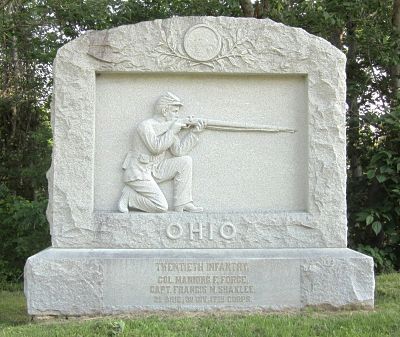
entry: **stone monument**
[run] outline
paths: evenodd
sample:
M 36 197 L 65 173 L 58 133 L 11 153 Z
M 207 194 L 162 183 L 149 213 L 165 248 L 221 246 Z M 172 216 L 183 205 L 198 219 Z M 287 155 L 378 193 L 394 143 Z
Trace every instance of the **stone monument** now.
M 355 305 L 372 307 L 374 302 L 373 259 L 346 248 L 345 55 L 327 42 L 304 31 L 267 20 L 218 17 L 175 17 L 100 31 L 91 31 L 62 47 L 58 52 L 54 65 L 54 94 L 52 112 L 54 143 L 52 165 L 48 173 L 49 187 L 48 219 L 51 225 L 52 247 L 29 258 L 25 268 L 25 291 L 30 315 L 89 315 L 127 313 L 142 310 L 230 310 L 255 309 L 280 310 L 322 305 L 336 307 Z

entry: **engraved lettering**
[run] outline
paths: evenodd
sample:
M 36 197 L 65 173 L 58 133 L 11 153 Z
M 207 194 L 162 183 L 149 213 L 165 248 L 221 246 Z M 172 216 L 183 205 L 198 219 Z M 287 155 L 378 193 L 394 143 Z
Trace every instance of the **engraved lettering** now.
M 160 276 L 158 279 L 158 283 L 173 283 L 171 277 L 169 276 Z
M 190 240 L 194 241 L 194 234 L 198 234 L 199 238 L 199 240 L 202 240 L 203 238 L 202 225 L 200 224 L 198 224 L 198 229 L 194 229 L 194 224 L 191 223 L 189 227 L 190 227 L 189 233 L 190 237 Z
M 168 238 L 172 240 L 187 238 L 192 241 L 197 240 L 204 240 L 202 239 L 214 240 L 214 234 L 219 234 L 220 238 L 227 240 L 232 240 L 236 236 L 237 232 L 236 227 L 230 223 L 225 223 L 215 229 L 213 223 L 209 223 L 207 227 L 200 224 L 189 223 L 185 225 L 175 224 L 169 224 L 166 228 L 166 233 Z
M 202 262 L 189 262 L 183 263 L 185 262 L 179 263 L 167 262 L 165 263 L 155 263 L 156 265 L 157 271 L 166 272 L 177 272 L 198 271 L 202 271 L 204 270 L 204 266 Z
M 191 284 L 206 284 L 211 283 L 211 277 L 209 276 L 175 276 L 175 279 L 174 277 L 175 282 L 173 283 L 182 284 L 180 283 Z
M 217 288 L 217 292 L 221 294 L 238 293 L 242 294 L 249 293 L 254 293 L 254 288 L 251 286 L 218 286 Z
M 166 231 L 167 235 L 167 237 L 173 240 L 179 239 L 182 235 L 183 234 L 183 230 L 181 226 L 178 224 L 169 224 Z
M 229 302 L 240 303 L 251 302 L 251 297 L 249 296 L 228 296 L 227 298 L 227 302 Z
M 206 293 L 206 289 L 207 290 L 205 286 L 174 286 L 173 289 L 174 294 L 197 294 L 201 293 L 202 294 Z
M 207 263 L 206 266 L 207 271 L 226 271 L 233 272 L 237 271 L 244 272 L 250 271 L 247 263 L 233 262 L 216 262 L 212 263 Z
M 189 305 L 196 304 L 230 304 L 251 303 L 254 299 L 256 290 L 249 277 L 250 268 L 248 262 L 232 261 L 190 262 L 159 262 L 155 263 L 156 273 L 155 284 L 150 286 L 150 292 L 153 296 L 154 303 L 159 304 L 185 304 Z
M 234 225 L 229 223 L 228 223 L 221 225 L 219 232 L 222 238 L 223 237 L 225 239 L 230 240 L 234 238 L 236 234 L 236 229 Z M 226 229 L 226 228 L 230 228 L 231 229 Z
M 170 292 L 170 286 L 150 286 L 150 293 L 153 294 L 165 294 Z
M 225 276 L 223 275 L 219 276 L 213 276 L 213 283 L 216 284 L 220 284 L 225 283 L 229 284 L 240 283 L 244 284 L 247 283 L 247 276 L 243 275 L 229 275 Z
M 213 227 L 212 223 L 209 223 L 208 229 L 209 233 L 209 240 L 213 240 Z

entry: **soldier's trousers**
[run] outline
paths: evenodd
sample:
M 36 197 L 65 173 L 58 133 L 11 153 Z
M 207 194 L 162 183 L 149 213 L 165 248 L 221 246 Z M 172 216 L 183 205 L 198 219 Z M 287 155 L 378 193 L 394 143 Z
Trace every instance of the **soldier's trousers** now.
M 168 209 L 168 203 L 163 193 L 157 183 L 160 183 L 169 180 L 173 180 L 174 198 L 174 207 L 183 205 L 193 201 L 192 196 L 192 159 L 188 156 L 183 156 L 167 159 L 160 163 L 153 171 L 153 175 L 154 179 L 148 180 L 138 180 L 127 182 L 122 194 L 120 202 L 127 202 L 129 207 L 152 213 L 155 212 L 166 212 Z

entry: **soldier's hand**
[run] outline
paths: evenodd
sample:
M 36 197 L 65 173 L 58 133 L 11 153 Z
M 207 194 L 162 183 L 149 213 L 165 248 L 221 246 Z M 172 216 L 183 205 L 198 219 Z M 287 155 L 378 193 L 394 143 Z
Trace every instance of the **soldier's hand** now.
M 193 128 L 193 132 L 198 133 L 202 132 L 206 128 L 207 124 L 205 120 L 199 119 L 197 122 L 196 126 Z
M 186 125 L 182 123 L 178 120 L 179 121 L 176 121 L 172 123 L 170 128 L 174 134 L 176 134 L 180 132 L 181 128 L 185 126 Z

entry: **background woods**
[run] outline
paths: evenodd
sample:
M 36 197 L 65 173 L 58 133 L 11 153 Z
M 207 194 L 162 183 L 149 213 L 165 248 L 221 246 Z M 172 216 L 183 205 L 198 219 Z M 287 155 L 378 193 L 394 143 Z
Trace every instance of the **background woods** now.
M 88 30 L 107 28 L 176 15 L 244 16 L 270 19 L 301 28 L 328 40 L 347 55 L 347 91 L 348 213 L 350 246 L 374 257 L 378 271 L 398 270 L 400 266 L 400 116 L 399 96 L 400 78 L 400 0 L 353 0 L 349 1 L 309 0 L 267 0 L 254 2 L 243 0 L 158 0 L 85 0 L 81 1 L 69 0 L 0 0 L 0 212 L 0 281 L 14 281 L 20 278 L 26 258 L 49 245 L 48 225 L 44 214 L 47 201 L 46 170 L 50 167 L 51 145 L 50 114 L 52 61 L 58 48 Z

